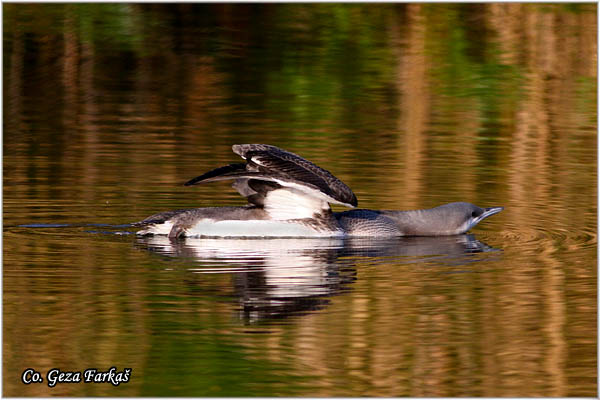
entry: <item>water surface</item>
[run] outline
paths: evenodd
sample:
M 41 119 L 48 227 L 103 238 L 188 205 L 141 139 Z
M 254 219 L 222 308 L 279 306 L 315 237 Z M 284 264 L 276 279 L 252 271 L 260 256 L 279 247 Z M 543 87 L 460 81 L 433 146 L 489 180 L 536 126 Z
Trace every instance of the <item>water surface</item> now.
M 3 236 L 3 394 L 9 396 L 462 396 L 511 397 L 596 395 L 597 233 L 596 5 L 490 4 L 402 4 L 154 5 L 142 4 L 4 5 Z M 485 207 L 502 205 L 506 209 L 459 237 L 380 240 L 236 240 L 137 238 L 126 225 L 163 210 L 244 203 L 227 182 L 183 188 L 183 182 L 217 166 L 240 161 L 230 150 L 233 143 L 270 143 L 300 154 L 335 174 L 354 190 L 363 209 L 418 209 L 463 200 Z M 105 370 L 133 368 L 130 382 L 115 387 L 109 384 L 22 384 L 24 369 Z

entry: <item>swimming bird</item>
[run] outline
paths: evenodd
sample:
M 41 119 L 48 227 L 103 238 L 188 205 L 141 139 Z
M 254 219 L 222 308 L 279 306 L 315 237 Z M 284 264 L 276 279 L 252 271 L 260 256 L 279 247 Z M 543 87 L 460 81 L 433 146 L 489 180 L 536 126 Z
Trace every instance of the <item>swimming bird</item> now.
M 135 224 L 145 226 L 137 235 L 167 235 L 172 238 L 183 237 L 381 237 L 408 236 L 438 236 L 463 234 L 487 217 L 502 211 L 503 207 L 481 208 L 467 202 L 455 202 L 429 209 L 404 211 L 357 209 L 357 198 L 348 186 L 329 172 L 298 155 L 272 145 L 260 144 L 237 144 L 232 146 L 232 151 L 244 159 L 246 163 L 235 163 L 217 168 L 186 182 L 185 186 L 224 180 L 233 180 L 233 187 L 248 200 L 248 205 L 236 207 L 212 207 L 177 210 L 155 214 Z M 333 212 L 329 204 L 340 204 L 354 209 L 341 212 Z

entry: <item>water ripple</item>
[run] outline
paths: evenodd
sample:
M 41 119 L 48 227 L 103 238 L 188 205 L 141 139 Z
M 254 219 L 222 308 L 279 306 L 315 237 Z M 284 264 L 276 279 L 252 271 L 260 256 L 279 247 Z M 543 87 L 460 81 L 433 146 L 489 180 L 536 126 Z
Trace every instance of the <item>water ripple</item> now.
M 518 229 L 512 230 L 506 230 L 496 233 L 500 240 L 517 244 L 522 247 L 534 250 L 543 248 L 550 252 L 555 252 L 563 248 L 570 250 L 588 249 L 597 245 L 597 233 L 591 229 L 587 229 L 575 231 L 564 229 L 549 229 L 542 227 L 519 227 Z

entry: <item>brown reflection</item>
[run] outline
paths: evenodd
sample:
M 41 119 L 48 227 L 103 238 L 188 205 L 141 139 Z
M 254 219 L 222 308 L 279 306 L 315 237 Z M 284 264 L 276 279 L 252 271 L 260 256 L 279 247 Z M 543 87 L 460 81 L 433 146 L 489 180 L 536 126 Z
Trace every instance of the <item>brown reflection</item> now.
M 425 131 L 429 123 L 429 96 L 427 71 L 429 67 L 425 52 L 425 34 L 426 28 L 421 4 L 408 4 L 405 9 L 406 17 L 401 31 L 400 26 L 400 17 L 393 18 L 390 26 L 391 40 L 396 58 L 396 86 L 399 98 L 398 102 L 402 111 L 398 116 L 397 127 L 399 133 L 398 154 L 402 154 L 401 161 L 403 176 L 398 186 L 402 191 L 397 197 L 404 199 L 402 206 L 415 208 L 422 204 L 419 198 L 423 190 L 423 164 L 425 160 Z
M 4 267 L 4 278 L 16 284 L 4 291 L 4 305 L 10 305 L 3 315 L 4 337 L 15 339 L 14 346 L 4 341 L 4 393 L 12 393 L 24 396 L 50 396 L 99 395 L 116 394 L 110 385 L 61 385 L 51 388 L 46 385 L 45 373 L 52 368 L 59 368 L 63 370 L 82 371 L 88 368 L 107 369 L 117 362 L 120 369 L 128 365 L 140 372 L 146 356 L 149 337 L 146 326 L 147 314 L 143 299 L 145 290 L 139 290 L 147 284 L 133 277 L 137 274 L 124 271 L 118 274 L 105 271 L 101 260 L 107 256 L 98 253 L 99 248 L 88 244 L 85 248 L 79 249 L 78 256 L 66 262 L 55 255 L 70 248 L 58 240 L 47 242 L 48 248 L 38 245 L 36 240 L 23 240 L 18 244 L 21 251 L 25 249 L 37 254 L 36 265 L 14 268 L 12 262 Z M 26 368 L 33 368 L 42 373 L 45 382 L 41 384 L 23 385 L 20 380 L 21 374 Z M 140 380 L 134 381 L 120 388 L 120 393 L 131 395 L 138 392 L 141 384 Z M 114 295 L 117 289 L 127 288 L 128 298 Z M 17 248 L 7 242 L 7 251 L 16 252 Z M 135 346 L 128 344 L 127 337 L 135 338 Z M 112 247 L 112 257 L 117 256 L 118 249 Z M 122 310 L 128 310 L 127 317 Z M 16 307 L 21 311 L 15 313 Z
M 21 29 L 18 28 L 13 31 L 12 40 L 12 54 L 11 52 L 8 80 L 6 83 L 6 91 L 4 95 L 4 107 L 5 129 L 10 132 L 19 130 L 22 126 L 22 103 L 23 99 L 22 92 L 22 84 L 23 66 L 25 53 L 24 48 L 24 35 Z
M 567 321 L 566 314 L 565 300 L 562 289 L 565 283 L 565 278 L 561 263 L 552 256 L 556 249 L 549 245 L 546 250 L 540 256 L 541 265 L 544 265 L 543 289 L 547 307 L 547 320 L 545 324 L 546 332 L 549 343 L 549 348 L 546 357 L 546 369 L 548 376 L 552 377 L 549 383 L 549 395 L 553 397 L 563 397 L 567 395 L 568 391 L 568 381 L 565 372 L 566 360 L 568 356 L 567 341 L 564 335 Z
M 79 82 L 78 83 L 80 58 L 79 55 L 79 44 L 76 32 L 76 21 L 72 7 L 66 7 L 65 12 L 63 35 L 64 49 L 62 78 L 64 106 L 63 107 L 63 123 L 66 129 L 72 132 L 76 129 L 77 119 L 77 106 Z
M 566 389 L 562 364 L 564 360 L 564 338 L 560 334 L 564 318 L 554 295 L 540 285 L 533 285 L 522 277 L 532 275 L 527 269 L 511 280 L 514 270 L 498 274 L 490 273 L 492 280 L 509 282 L 497 291 L 483 294 L 495 305 L 491 310 L 479 307 L 478 283 L 474 276 L 451 279 L 443 283 L 433 274 L 419 272 L 417 268 L 402 271 L 402 278 L 412 290 L 407 292 L 383 282 L 372 288 L 363 285 L 379 281 L 368 273 L 367 282 L 359 280 L 356 284 L 364 287 L 354 289 L 360 293 L 371 293 L 366 297 L 336 298 L 328 315 L 315 314 L 303 319 L 298 328 L 292 331 L 275 329 L 268 343 L 253 343 L 252 347 L 266 344 L 268 358 L 274 361 L 289 356 L 289 346 L 293 344 L 293 352 L 298 371 L 306 370 L 319 378 L 312 383 L 311 395 L 322 396 L 336 388 L 336 393 L 387 396 L 481 396 L 526 394 L 533 396 L 543 393 L 564 394 Z M 547 316 L 550 342 L 545 344 L 545 332 L 537 332 L 536 327 L 540 325 L 540 311 Z M 389 301 L 382 302 L 377 299 L 398 299 L 394 305 L 399 311 L 390 317 Z M 383 266 L 386 274 L 394 270 Z M 413 282 L 424 282 L 421 287 Z M 505 295 L 511 289 L 511 298 Z M 391 274 L 389 278 L 400 278 Z

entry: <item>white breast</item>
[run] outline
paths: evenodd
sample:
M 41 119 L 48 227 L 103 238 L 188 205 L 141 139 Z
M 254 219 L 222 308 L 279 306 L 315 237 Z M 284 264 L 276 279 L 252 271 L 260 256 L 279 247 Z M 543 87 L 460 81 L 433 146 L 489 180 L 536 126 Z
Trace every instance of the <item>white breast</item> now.
M 307 218 L 312 218 L 315 214 L 319 214 L 326 210 L 330 209 L 329 204 L 324 200 L 320 198 L 306 195 L 307 194 L 293 188 L 283 188 L 281 189 L 273 190 L 268 193 L 264 201 L 264 206 L 265 210 L 273 220 L 283 220 Z
M 293 237 L 341 237 L 345 235 L 341 230 L 337 231 L 328 231 L 324 232 L 314 229 L 307 225 L 295 222 L 262 220 L 242 221 L 235 220 L 219 221 L 215 221 L 208 219 L 203 219 L 198 222 L 186 230 L 186 237 Z

